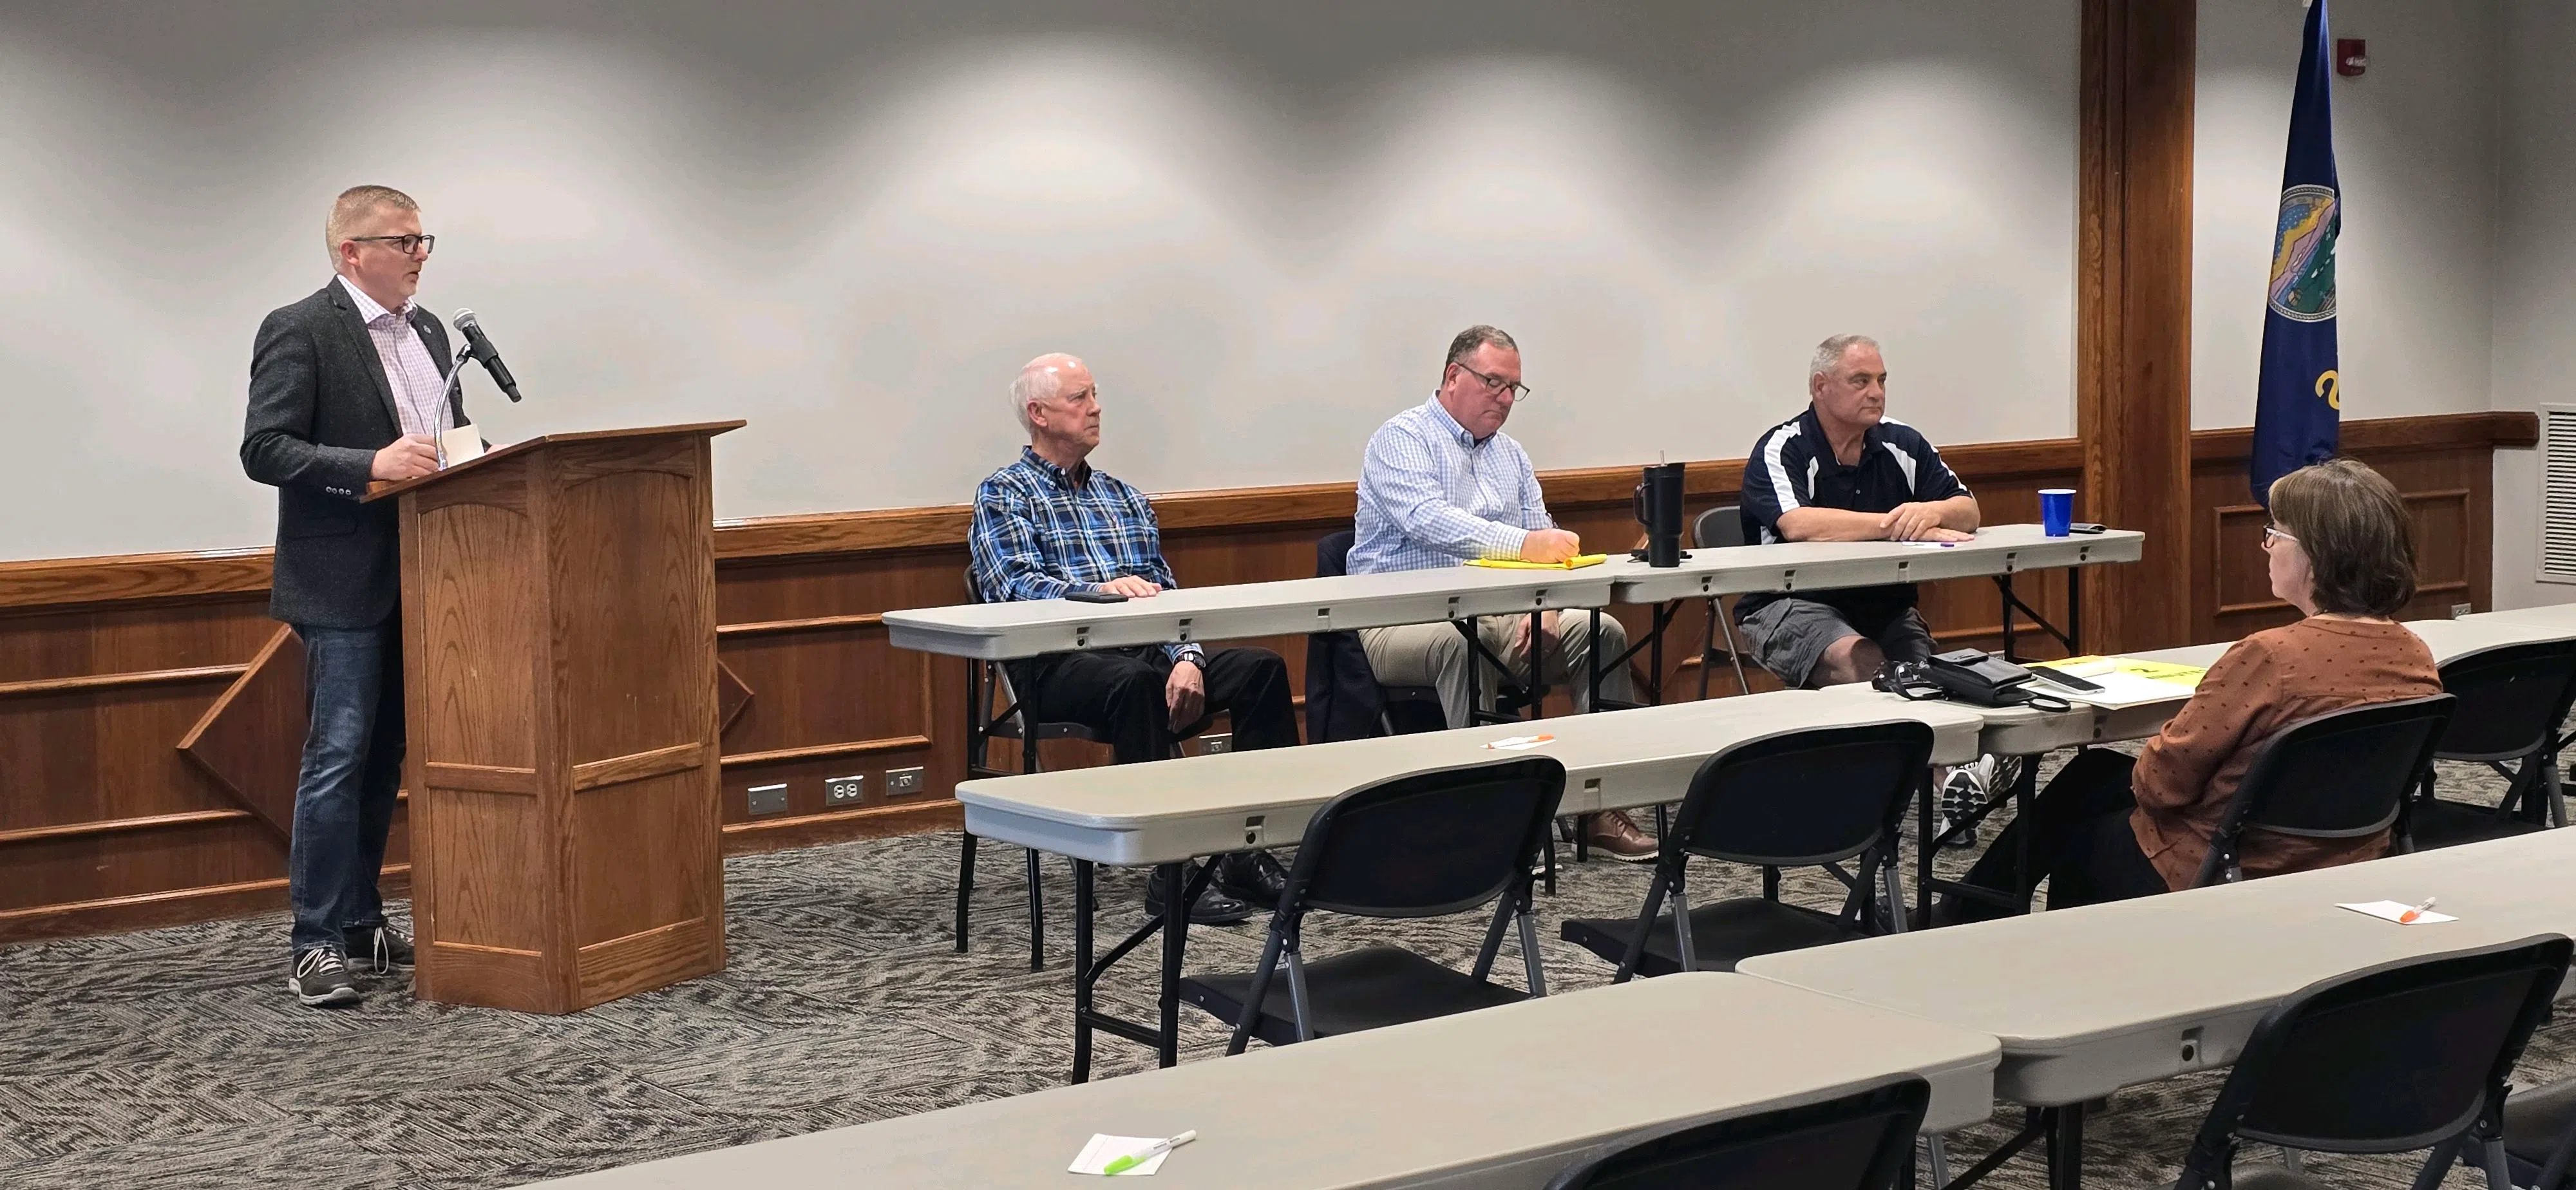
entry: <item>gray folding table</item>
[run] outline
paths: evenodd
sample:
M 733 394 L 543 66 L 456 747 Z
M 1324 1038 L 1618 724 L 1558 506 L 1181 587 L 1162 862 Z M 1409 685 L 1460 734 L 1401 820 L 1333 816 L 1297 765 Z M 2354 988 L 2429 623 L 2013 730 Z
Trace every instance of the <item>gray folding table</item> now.
M 2001 597 L 2004 656 L 2015 656 L 2016 612 L 2056 638 L 2071 654 L 2081 650 L 2080 583 L 2070 583 L 2066 626 L 2061 630 L 2016 596 L 2012 577 L 2021 572 L 2139 561 L 2145 535 L 2127 529 L 2051 538 L 2035 523 L 1982 527 L 1970 541 L 1957 543 L 1859 542 L 1793 542 L 1693 549 L 1676 567 L 1658 569 L 1628 557 L 1610 561 L 1614 602 L 1654 606 L 1650 629 L 1620 657 L 1595 660 L 1593 690 L 1597 700 L 1599 674 L 1614 671 L 1641 650 L 1648 650 L 1650 674 L 1663 673 L 1661 641 L 1679 601 L 1760 592 L 1804 592 L 1975 577 L 1994 577 Z
M 1574 814 L 1675 801 L 1706 757 L 1745 742 L 1789 731 L 1901 720 L 1924 722 L 1935 729 L 1934 762 L 1956 764 L 1975 757 L 1982 719 L 1972 709 L 1939 703 L 1881 703 L 1825 691 L 1781 691 L 1746 697 L 1692 702 L 1546 721 L 1552 741 L 1526 751 L 1496 750 L 1488 743 L 1530 733 L 1536 724 L 1499 725 L 1306 746 L 1190 757 L 1141 766 L 1098 767 L 969 781 L 957 787 L 968 833 L 1070 857 L 1075 867 L 1075 1083 L 1088 1078 L 1092 1033 L 1096 1028 L 1156 1048 L 1164 1065 L 1176 1062 L 1180 973 L 1185 948 L 1187 895 L 1168 899 L 1161 920 L 1148 922 L 1094 961 L 1094 865 L 1159 866 L 1163 880 L 1179 882 L 1186 862 L 1200 856 L 1297 842 L 1316 809 L 1344 792 L 1408 774 L 1536 754 L 1560 759 L 1569 774 L 1560 812 Z M 1159 931 L 1163 940 L 1158 1024 L 1145 1026 L 1094 1009 L 1093 990 L 1104 971 Z
M 1149 1184 L 1169 1190 L 1327 1190 L 1434 1186 L 1460 1190 L 1535 1190 L 1588 1147 L 1661 1124 L 1818 1102 L 1898 1074 L 1920 1074 L 1932 1087 L 1926 1129 L 1949 1130 L 1988 1118 L 1998 1047 L 1993 1037 L 1741 975 L 1694 973 L 1619 985 L 830 1131 L 669 1159 L 544 1184 L 564 1190 L 692 1190 L 757 1186 L 772 1190 L 854 1186 L 978 1190 L 1082 1185 L 1066 1167 L 1093 1134 L 1160 1137 L 1195 1129 L 1197 1140 L 1173 1152 Z M 1562 1040 L 1610 1022 L 1646 1042 L 1617 1063 L 1562 1061 Z
M 2128 1087 L 2232 1063 L 2263 1013 L 2309 983 L 2392 960 L 2551 933 L 2576 934 L 2576 831 L 2554 830 L 2234 884 L 1875 938 L 1744 960 L 1741 972 L 1995 1035 L 2004 1046 L 1997 1098 L 2037 1109 L 2021 1137 L 1960 1180 L 1971 1180 L 2037 1138 L 2050 1140 L 2053 1186 L 2073 1187 L 2079 1178 L 2084 1103 Z M 2390 900 L 2416 905 L 2430 897 L 2458 922 L 2405 926 L 2336 907 L 2339 903 Z

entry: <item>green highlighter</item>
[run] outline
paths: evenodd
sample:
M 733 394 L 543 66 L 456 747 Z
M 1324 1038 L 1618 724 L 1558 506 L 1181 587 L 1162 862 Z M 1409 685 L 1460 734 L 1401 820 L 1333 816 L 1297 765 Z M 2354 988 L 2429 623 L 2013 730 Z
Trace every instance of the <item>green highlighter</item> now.
M 1140 1152 L 1120 1157 L 1106 1164 L 1101 1170 L 1104 1175 L 1118 1175 L 1143 1164 L 1175 1148 L 1193 1141 L 1196 1137 L 1196 1130 L 1189 1130 L 1157 1143 Z

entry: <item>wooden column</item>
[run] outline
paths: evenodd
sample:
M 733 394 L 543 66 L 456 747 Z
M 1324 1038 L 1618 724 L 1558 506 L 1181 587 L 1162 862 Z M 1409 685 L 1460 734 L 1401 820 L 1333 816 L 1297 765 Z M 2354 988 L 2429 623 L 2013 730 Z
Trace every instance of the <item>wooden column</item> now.
M 2086 571 L 2086 646 L 2093 651 L 2136 650 L 2190 643 L 2190 425 L 2191 243 L 2195 0 L 2084 0 L 2082 31 L 2077 426 L 2084 453 L 2084 478 L 2077 515 L 2148 534 L 2141 563 Z

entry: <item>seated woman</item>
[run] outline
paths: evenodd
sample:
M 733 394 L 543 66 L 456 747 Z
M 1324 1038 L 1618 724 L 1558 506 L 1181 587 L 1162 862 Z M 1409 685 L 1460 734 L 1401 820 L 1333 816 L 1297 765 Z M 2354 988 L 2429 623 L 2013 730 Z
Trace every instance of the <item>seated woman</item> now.
M 2442 688 L 2435 660 L 2421 639 L 2391 618 L 2414 594 L 2414 553 L 2401 495 L 2382 475 L 2354 460 L 2333 460 L 2285 475 L 2270 488 L 2272 520 L 2263 537 L 2272 592 L 2304 613 L 2297 623 L 2249 635 L 2212 665 L 2194 695 L 2136 758 L 2105 749 L 2086 750 L 2064 766 L 2022 819 L 2008 826 L 1968 875 L 1966 883 L 2011 893 L 2018 832 L 2030 831 L 2030 873 L 2017 893 L 2026 904 L 2036 876 L 2047 876 L 2053 908 L 2185 889 L 2193 883 L 2232 795 L 2265 740 L 2295 722 L 2348 707 L 2439 694 Z M 2352 839 L 2292 838 L 2249 829 L 2241 843 L 2241 868 L 2248 878 L 2355 862 L 2386 854 L 2387 833 Z M 2002 909 L 1953 896 L 1944 901 L 1951 920 L 1996 916 Z

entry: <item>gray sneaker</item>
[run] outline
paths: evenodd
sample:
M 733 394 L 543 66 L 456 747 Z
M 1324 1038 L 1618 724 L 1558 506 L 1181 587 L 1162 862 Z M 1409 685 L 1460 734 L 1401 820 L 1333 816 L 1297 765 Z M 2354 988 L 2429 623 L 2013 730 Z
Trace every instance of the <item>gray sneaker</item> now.
M 298 952 L 293 958 L 288 986 L 304 1006 L 331 1007 L 355 1005 L 363 999 L 345 959 L 338 949 L 330 946 L 317 946 Z

